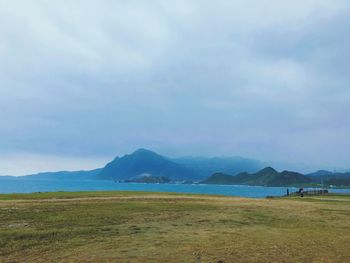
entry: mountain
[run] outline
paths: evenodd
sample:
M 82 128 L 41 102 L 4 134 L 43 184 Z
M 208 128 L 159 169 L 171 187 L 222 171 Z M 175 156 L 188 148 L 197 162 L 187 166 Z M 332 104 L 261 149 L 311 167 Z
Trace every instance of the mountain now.
M 235 177 L 235 176 L 230 175 L 223 173 L 215 173 L 205 180 L 199 183 L 205 184 L 209 184 L 228 185 L 232 185 L 237 184 Z
M 349 187 L 350 185 L 350 175 L 346 178 L 329 178 L 329 179 L 325 181 L 325 184 L 329 186 L 334 186 Z
M 166 177 L 173 181 L 194 180 L 199 180 L 200 176 L 195 172 L 156 153 L 145 149 L 140 149 L 129 155 L 126 155 L 120 158 L 118 157 L 104 167 L 97 177 L 98 179 L 122 181 L 134 179 L 144 175 L 160 177 Z
M 236 181 L 240 183 L 240 184 L 257 185 L 268 185 L 270 181 L 275 179 L 279 174 L 276 170 L 270 167 L 267 167 L 255 173 L 250 174 L 245 172 L 239 174 L 235 176 Z
M 311 180 L 309 178 L 302 174 L 296 172 L 288 171 L 284 171 L 281 173 L 268 183 L 268 185 L 273 186 L 281 186 L 296 185 L 300 185 L 307 184 L 311 183 Z
M 204 179 L 213 174 L 218 172 L 228 174 L 237 174 L 244 171 L 249 172 L 256 172 L 264 167 L 262 163 L 258 160 L 250 159 L 239 157 L 215 157 L 211 158 L 201 157 L 183 157 L 177 158 L 171 160 L 185 167 L 194 171 Z
M 334 173 L 327 171 L 321 170 L 314 173 L 308 174 L 306 176 L 311 179 L 314 183 L 321 184 L 327 185 L 340 186 L 350 186 L 350 172 L 340 173 Z
M 306 174 L 307 177 L 318 177 L 332 175 L 333 173 L 329 171 L 325 170 L 319 170 L 313 173 Z
M 350 172 L 346 172 L 342 173 L 333 173 L 330 175 L 328 175 L 328 178 L 331 179 L 331 178 L 334 179 L 332 178 L 341 179 L 350 179 Z
M 214 174 L 207 179 L 201 182 L 205 184 L 225 184 L 250 185 L 273 186 L 282 186 L 299 185 L 311 183 L 311 179 L 299 173 L 288 171 L 278 172 L 274 169 L 270 167 L 267 167 L 255 173 L 241 173 L 235 176 L 231 176 L 226 174 L 218 173 Z
M 45 172 L 24 176 L 20 177 L 21 179 L 42 180 L 92 180 L 96 179 L 96 176 L 100 173 L 102 169 L 100 168 L 98 169 L 90 170 L 86 171 L 82 170 L 83 171 L 67 171 L 49 172 Z

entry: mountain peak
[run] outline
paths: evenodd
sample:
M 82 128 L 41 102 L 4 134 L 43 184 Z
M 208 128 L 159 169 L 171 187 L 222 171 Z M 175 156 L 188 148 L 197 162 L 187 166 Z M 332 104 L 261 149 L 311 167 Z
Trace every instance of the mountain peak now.
M 152 151 L 142 148 L 132 153 L 119 158 L 114 160 L 106 165 L 101 172 L 98 177 L 102 179 L 109 179 L 121 181 L 125 180 L 129 180 L 137 177 L 144 174 L 147 174 L 158 177 L 166 177 L 174 181 L 179 181 L 191 179 L 194 179 L 198 177 L 193 171 L 186 168 Z
M 265 173 L 263 174 L 270 173 L 276 174 L 278 173 L 274 168 L 270 167 L 265 167 L 265 168 L 259 171 L 258 174 L 260 174 Z
M 143 154 L 147 154 L 158 155 L 158 154 L 150 150 L 144 148 L 140 148 L 138 149 L 131 154 L 133 155 L 138 154 L 136 155 Z

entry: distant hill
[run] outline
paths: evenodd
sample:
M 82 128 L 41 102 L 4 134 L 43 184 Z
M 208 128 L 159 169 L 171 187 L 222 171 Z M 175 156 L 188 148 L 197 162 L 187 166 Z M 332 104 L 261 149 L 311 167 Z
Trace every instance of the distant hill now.
M 237 184 L 237 182 L 235 176 L 230 175 L 222 173 L 215 173 L 205 180 L 199 183 L 206 184 L 210 184 L 227 185 L 232 185 Z
M 105 166 L 98 176 L 99 179 L 122 181 L 133 179 L 145 175 L 160 177 L 166 177 L 173 181 L 195 180 L 199 180 L 200 176 L 195 172 L 156 153 L 145 149 L 140 149 L 131 154 L 116 158 Z
M 306 176 L 311 179 L 314 183 L 320 184 L 323 182 L 324 185 L 345 186 L 350 186 L 350 172 L 340 173 L 334 173 L 327 171 L 321 170 L 314 173 L 308 174 Z
M 98 169 L 90 170 L 86 171 L 82 170 L 83 171 L 67 171 L 49 172 L 45 172 L 24 176 L 20 177 L 21 179 L 42 180 L 92 180 L 96 179 L 96 176 L 100 173 L 102 169 L 100 168 Z
M 342 173 L 332 173 L 334 174 L 327 176 L 330 178 L 346 179 L 350 179 L 350 172 L 346 172 Z
M 307 177 L 318 177 L 332 175 L 333 173 L 329 171 L 325 170 L 319 170 L 313 173 L 306 174 Z
M 329 186 L 336 186 L 349 187 L 350 185 L 350 175 L 346 178 L 331 178 L 325 181 L 325 184 Z
M 235 176 L 231 176 L 226 174 L 218 173 L 215 174 L 200 183 L 209 184 L 225 184 L 250 185 L 273 186 L 289 186 L 294 185 L 307 184 L 313 182 L 308 178 L 300 173 L 292 172 L 288 171 L 278 172 L 274 169 L 270 167 L 267 167 L 255 173 L 241 173 Z
M 214 157 L 210 158 L 202 157 L 183 157 L 177 158 L 171 160 L 184 166 L 200 175 L 203 179 L 208 177 L 213 174 L 218 172 L 228 174 L 236 174 L 240 173 L 244 171 L 253 173 L 258 171 L 264 167 L 262 162 L 257 160 L 239 157 Z

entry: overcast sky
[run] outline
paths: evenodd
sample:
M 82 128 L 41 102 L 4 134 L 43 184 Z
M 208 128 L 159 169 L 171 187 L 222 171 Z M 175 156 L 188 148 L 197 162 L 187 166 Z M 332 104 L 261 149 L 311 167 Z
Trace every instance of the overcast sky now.
M 169 156 L 197 155 L 204 156 L 244 156 L 266 161 L 299 162 L 335 168 L 350 168 L 350 0 L 302 0 L 284 1 L 278 0 L 196 1 L 139 1 L 77 0 L 71 1 L 35 0 L 0 0 L 0 174 L 25 174 L 40 171 L 70 169 L 87 169 L 101 166 L 115 156 L 125 154 L 141 147 L 148 148 Z

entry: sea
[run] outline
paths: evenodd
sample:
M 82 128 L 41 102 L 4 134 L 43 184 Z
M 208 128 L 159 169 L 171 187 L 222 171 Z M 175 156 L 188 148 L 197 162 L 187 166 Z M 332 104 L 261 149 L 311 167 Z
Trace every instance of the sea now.
M 271 187 L 257 186 L 235 185 L 215 185 L 193 184 L 152 184 L 130 183 L 120 183 L 111 181 L 89 180 L 84 181 L 62 180 L 35 180 L 27 179 L 11 178 L 9 179 L 0 179 L 0 194 L 17 193 L 49 192 L 64 191 L 98 191 L 109 190 L 132 191 L 166 192 L 178 193 L 201 194 L 209 194 L 231 196 L 236 196 L 256 198 L 264 198 L 267 196 L 278 196 L 285 195 L 288 188 L 290 192 L 294 192 L 299 189 L 294 187 Z M 330 192 L 335 193 L 350 193 L 350 189 L 330 189 Z M 313 189 L 317 189 L 315 188 L 306 188 L 303 190 Z

